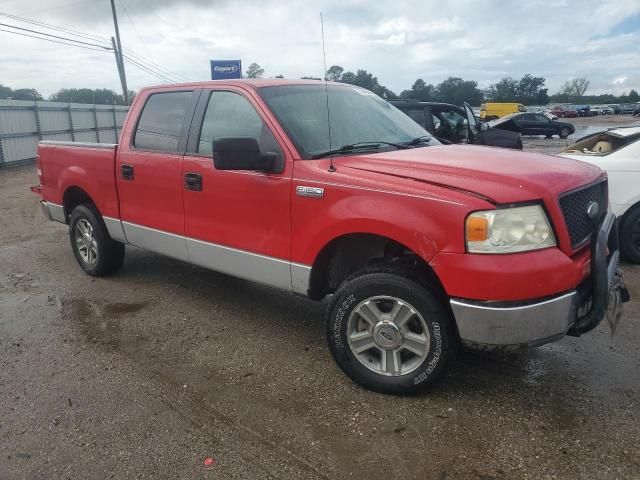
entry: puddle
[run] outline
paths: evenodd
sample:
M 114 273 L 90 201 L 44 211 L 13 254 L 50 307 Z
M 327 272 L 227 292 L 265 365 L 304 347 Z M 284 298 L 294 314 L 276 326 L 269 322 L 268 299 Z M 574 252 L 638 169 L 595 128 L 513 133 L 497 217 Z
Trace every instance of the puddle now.
M 123 324 L 125 328 L 129 316 L 144 309 L 149 302 L 129 303 L 116 303 L 100 304 L 83 299 L 67 299 L 62 302 L 62 314 L 64 319 L 71 321 L 80 327 L 83 333 L 90 342 L 131 353 L 149 341 L 148 337 L 123 332 Z

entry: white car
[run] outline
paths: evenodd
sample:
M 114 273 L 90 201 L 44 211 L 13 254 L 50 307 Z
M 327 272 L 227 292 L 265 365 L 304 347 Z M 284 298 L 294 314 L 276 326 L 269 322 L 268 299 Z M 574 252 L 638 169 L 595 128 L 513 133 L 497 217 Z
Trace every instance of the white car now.
M 609 196 L 611 209 L 618 218 L 620 235 L 621 253 L 626 260 L 636 263 L 640 263 L 640 126 L 633 125 L 612 129 L 586 136 L 562 151 L 557 155 L 587 162 L 598 166 L 607 172 L 609 180 Z

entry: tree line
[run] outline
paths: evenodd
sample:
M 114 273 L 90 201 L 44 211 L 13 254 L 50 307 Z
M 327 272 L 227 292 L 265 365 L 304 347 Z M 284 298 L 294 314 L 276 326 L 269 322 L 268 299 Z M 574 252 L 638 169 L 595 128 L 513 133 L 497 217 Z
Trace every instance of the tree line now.
M 403 90 L 398 94 L 380 83 L 377 77 L 366 70 L 346 71 L 341 65 L 333 65 L 326 71 L 325 80 L 346 83 L 368 89 L 385 99 L 410 99 L 448 103 L 459 105 L 465 102 L 475 106 L 487 101 L 506 102 L 515 102 L 527 105 L 546 105 L 551 103 L 598 104 L 631 103 L 640 101 L 640 95 L 633 89 L 619 96 L 611 94 L 587 95 L 590 83 L 586 78 L 575 78 L 566 82 L 557 93 L 550 95 L 545 85 L 546 78 L 527 74 L 518 80 L 508 76 L 484 89 L 479 88 L 478 82 L 457 77 L 450 77 L 437 84 L 429 84 L 419 77 L 409 89 Z M 49 96 L 48 100 L 63 102 L 125 105 L 122 95 L 108 89 L 71 88 L 61 90 Z M 36 89 L 28 88 L 12 89 L 0 84 L 0 99 L 31 100 L 43 100 L 42 96 Z M 245 78 L 263 78 L 265 70 L 256 62 L 250 64 L 245 73 Z M 322 80 L 318 77 L 304 76 L 303 79 Z M 135 97 L 135 92 L 129 91 L 130 98 Z M 281 74 L 274 78 L 284 78 Z
M 326 71 L 325 80 L 346 83 L 366 88 L 386 99 L 410 99 L 458 104 L 466 102 L 476 106 L 486 101 L 507 102 L 515 102 L 527 105 L 546 105 L 550 103 L 621 103 L 638 102 L 640 98 L 638 92 L 632 89 L 627 93 L 617 96 L 612 94 L 586 95 L 590 82 L 584 78 L 577 78 L 567 81 L 556 94 L 549 95 L 549 90 L 545 86 L 546 78 L 527 74 L 518 80 L 508 76 L 482 90 L 476 81 L 463 79 L 458 77 L 450 77 L 438 84 L 427 84 L 421 77 L 415 81 L 410 89 L 404 90 L 397 94 L 380 83 L 377 77 L 363 69 L 357 69 L 355 73 L 351 71 L 346 71 L 341 65 L 333 65 Z M 245 74 L 249 78 L 262 78 L 265 70 L 256 63 L 252 63 Z M 301 78 L 320 80 L 320 78 L 307 76 Z M 284 78 L 281 74 L 274 78 Z
M 70 103 L 80 103 L 114 105 L 126 105 L 123 96 L 109 89 L 71 88 L 65 88 L 49 96 L 47 100 L 52 101 Z M 0 99 L 24 100 L 29 101 L 40 101 L 45 99 L 36 89 L 28 88 L 13 89 L 4 85 L 0 84 Z M 130 101 L 136 95 L 136 91 L 128 91 Z

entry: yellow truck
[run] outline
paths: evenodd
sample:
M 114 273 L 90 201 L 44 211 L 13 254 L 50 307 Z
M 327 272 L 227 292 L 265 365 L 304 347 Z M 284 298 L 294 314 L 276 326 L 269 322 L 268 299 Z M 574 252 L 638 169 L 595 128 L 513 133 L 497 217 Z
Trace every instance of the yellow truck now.
M 488 102 L 481 105 L 480 112 L 480 119 L 488 121 L 496 119 L 511 114 L 516 113 L 527 112 L 525 106 L 519 103 L 496 103 Z

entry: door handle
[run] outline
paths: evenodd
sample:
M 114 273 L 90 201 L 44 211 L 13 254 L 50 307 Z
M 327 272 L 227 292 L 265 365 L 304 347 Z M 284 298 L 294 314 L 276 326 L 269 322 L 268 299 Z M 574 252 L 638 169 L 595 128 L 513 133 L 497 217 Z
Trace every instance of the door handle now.
M 184 175 L 184 189 L 192 191 L 202 191 L 202 175 L 198 173 L 189 172 Z
M 130 181 L 134 180 L 134 170 L 133 166 L 125 164 L 121 165 L 121 179 Z

